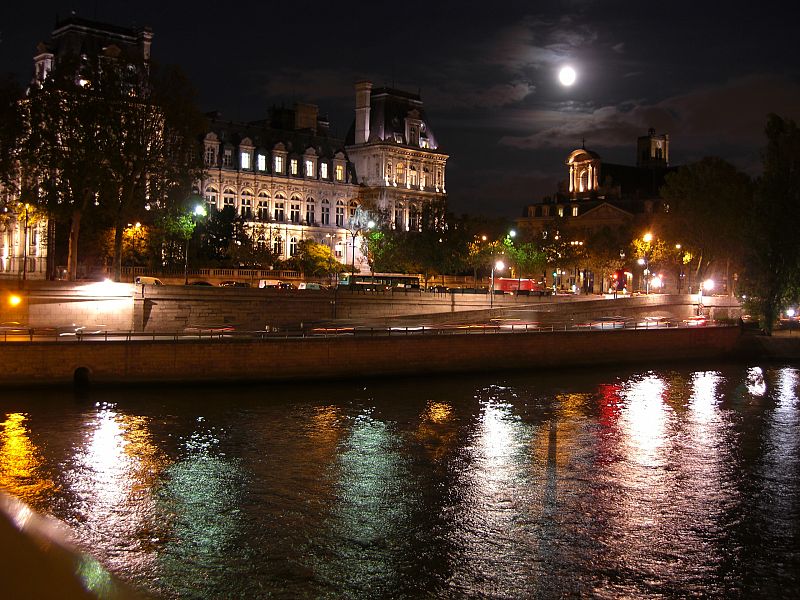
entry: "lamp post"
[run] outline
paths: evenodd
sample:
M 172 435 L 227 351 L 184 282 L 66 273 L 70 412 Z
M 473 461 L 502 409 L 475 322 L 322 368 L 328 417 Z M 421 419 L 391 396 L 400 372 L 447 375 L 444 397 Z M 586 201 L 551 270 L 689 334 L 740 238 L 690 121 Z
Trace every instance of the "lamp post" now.
M 187 235 L 185 237 L 185 253 L 184 276 L 184 285 L 188 285 L 188 245 L 195 227 L 195 218 L 197 217 L 206 216 L 207 212 L 204 206 L 198 203 L 189 217 L 192 219 L 192 226 L 190 231 L 187 227 Z
M 698 294 L 698 304 L 697 315 L 700 316 L 702 315 L 703 307 L 702 299 L 703 295 L 703 291 L 709 292 L 713 290 L 715 286 L 715 282 L 711 279 L 706 279 L 700 286 L 700 290 Z
M 348 230 L 351 235 L 351 242 L 352 246 L 351 257 L 351 271 L 355 272 L 354 268 L 355 258 L 355 238 L 361 236 L 364 232 L 374 228 L 376 224 L 373 220 L 369 220 L 366 224 L 366 226 L 362 226 L 359 220 L 353 220 Z
M 649 257 L 650 245 L 653 239 L 652 233 L 648 232 L 643 235 L 643 241 L 646 245 L 644 252 L 644 256 L 638 260 L 639 264 L 644 266 L 643 274 L 645 281 L 645 293 L 649 295 L 650 283 Z
M 505 264 L 499 260 L 493 264 L 491 271 L 490 299 L 490 308 L 494 307 L 493 306 L 494 284 L 495 270 L 501 271 L 505 268 Z
M 27 276 L 27 262 L 28 240 L 28 231 L 29 209 L 29 204 L 25 202 L 24 207 L 24 220 L 23 243 L 23 265 L 22 280 L 26 282 Z

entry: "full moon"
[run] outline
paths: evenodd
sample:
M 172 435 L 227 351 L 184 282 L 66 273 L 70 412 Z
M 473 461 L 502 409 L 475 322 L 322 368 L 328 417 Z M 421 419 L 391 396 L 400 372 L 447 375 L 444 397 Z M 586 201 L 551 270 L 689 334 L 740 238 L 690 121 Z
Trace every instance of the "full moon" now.
M 573 85 L 576 79 L 576 72 L 572 67 L 566 66 L 559 71 L 559 80 L 561 84 L 567 87 Z

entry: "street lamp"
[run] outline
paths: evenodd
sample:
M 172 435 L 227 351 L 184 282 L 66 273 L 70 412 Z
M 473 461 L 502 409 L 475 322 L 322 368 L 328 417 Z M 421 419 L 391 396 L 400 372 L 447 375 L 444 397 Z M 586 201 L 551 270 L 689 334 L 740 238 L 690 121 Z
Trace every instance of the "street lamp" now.
M 650 244 L 653 239 L 652 233 L 648 232 L 643 235 L 643 240 L 647 245 L 644 251 L 644 257 L 639 259 L 638 263 L 644 266 L 643 275 L 645 282 L 645 293 L 649 295 L 650 283 L 649 256 Z
M 24 207 L 24 224 L 23 247 L 23 267 L 22 280 L 26 282 L 27 276 L 27 262 L 28 240 L 28 231 L 29 209 L 29 204 L 25 202 Z
M 192 222 L 192 226 L 191 231 L 187 231 L 188 235 L 186 235 L 185 248 L 184 280 L 184 285 L 188 285 L 188 247 L 191 236 L 194 230 L 195 218 L 200 217 L 206 217 L 207 212 L 204 206 L 198 203 L 191 214 Z
M 505 267 L 504 261 L 497 260 L 492 267 L 491 272 L 490 300 L 490 308 L 493 307 L 494 286 L 494 282 L 495 270 L 502 271 Z
M 702 302 L 703 292 L 710 292 L 715 288 L 715 283 L 713 279 L 708 279 L 703 281 L 700 287 L 700 290 L 698 294 L 698 316 L 702 315 L 703 306 Z

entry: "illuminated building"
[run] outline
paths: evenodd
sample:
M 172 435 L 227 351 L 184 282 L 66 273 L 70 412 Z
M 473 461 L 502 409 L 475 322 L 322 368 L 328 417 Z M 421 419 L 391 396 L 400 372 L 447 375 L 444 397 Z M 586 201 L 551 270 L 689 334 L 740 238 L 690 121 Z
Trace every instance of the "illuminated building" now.
M 320 115 L 317 105 L 297 103 L 291 108 L 273 108 L 265 120 L 246 123 L 225 122 L 219 114 L 212 115 L 210 130 L 202 141 L 206 172 L 196 191 L 204 196 L 209 209 L 220 210 L 230 206 L 254 239 L 269 246 L 282 260 L 294 255 L 301 240 L 310 239 L 330 246 L 338 260 L 365 271 L 369 268 L 361 250 L 361 236 L 365 227 L 358 221 L 360 207 L 380 226 L 409 231 L 438 225 L 444 213 L 445 193 L 444 181 L 447 156 L 438 150 L 419 96 L 385 87 L 372 91 L 370 82 L 356 83 L 356 119 L 345 140 L 331 136 L 328 120 Z
M 565 164 L 567 178 L 560 183 L 557 193 L 527 206 L 522 217 L 516 220 L 519 229 L 540 233 L 552 233 L 569 230 L 590 233 L 606 226 L 617 227 L 629 224 L 643 216 L 650 215 L 659 209 L 660 201 L 659 191 L 667 174 L 678 168 L 669 166 L 669 135 L 658 135 L 651 128 L 647 135 L 638 138 L 636 167 L 604 162 L 599 154 L 583 147 L 574 150 L 566 157 Z
M 68 17 L 57 21 L 49 40 L 38 44 L 33 58 L 34 70 L 31 84 L 42 83 L 51 71 L 62 61 L 74 61 L 76 70 L 76 81 L 83 85 L 84 68 L 91 70 L 89 65 L 97 61 L 104 67 L 110 62 L 124 61 L 128 64 L 145 65 L 149 60 L 153 34 L 149 28 L 126 28 L 80 18 L 73 13 Z M 47 276 L 47 250 L 54 242 L 53 230 L 45 218 L 37 218 L 35 209 L 25 210 L 16 196 L 7 190 L 0 189 L 0 277 L 40 279 Z
M 516 219 L 516 227 L 533 238 L 584 241 L 603 229 L 620 230 L 633 225 L 648 227 L 655 213 L 661 209 L 660 189 L 664 184 L 665 175 L 678 169 L 669 165 L 669 136 L 650 129 L 647 135 L 639 137 L 637 143 L 637 158 L 635 166 L 615 164 L 603 161 L 599 154 L 583 147 L 571 151 L 564 162 L 566 178 L 560 182 L 557 192 L 525 207 L 522 217 Z M 585 282 L 584 289 L 592 289 L 591 278 L 582 273 L 579 278 Z

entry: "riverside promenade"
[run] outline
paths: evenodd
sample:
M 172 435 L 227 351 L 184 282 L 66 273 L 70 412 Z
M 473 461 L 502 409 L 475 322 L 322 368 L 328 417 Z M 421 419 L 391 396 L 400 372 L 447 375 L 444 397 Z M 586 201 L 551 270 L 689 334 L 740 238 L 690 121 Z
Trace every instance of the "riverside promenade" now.
M 699 310 L 692 296 L 657 295 L 612 299 L 594 296 L 536 299 L 508 296 L 495 297 L 490 309 L 486 298 L 424 292 L 374 295 L 311 291 L 280 292 L 254 289 L 132 286 L 128 284 L 42 282 L 23 289 L 7 285 L 0 288 L 0 318 L 5 328 L 0 334 L 0 385 L 58 385 L 90 382 L 111 384 L 198 381 L 266 381 L 395 376 L 517 369 L 546 369 L 620 363 L 729 357 L 741 350 L 739 327 L 629 327 L 646 319 L 669 319 L 674 326 Z M 725 299 L 708 299 L 704 314 L 730 322 L 731 312 L 739 308 Z M 300 335 L 273 334 L 288 329 Z M 13 307 L 9 300 L 15 295 L 20 299 Z

